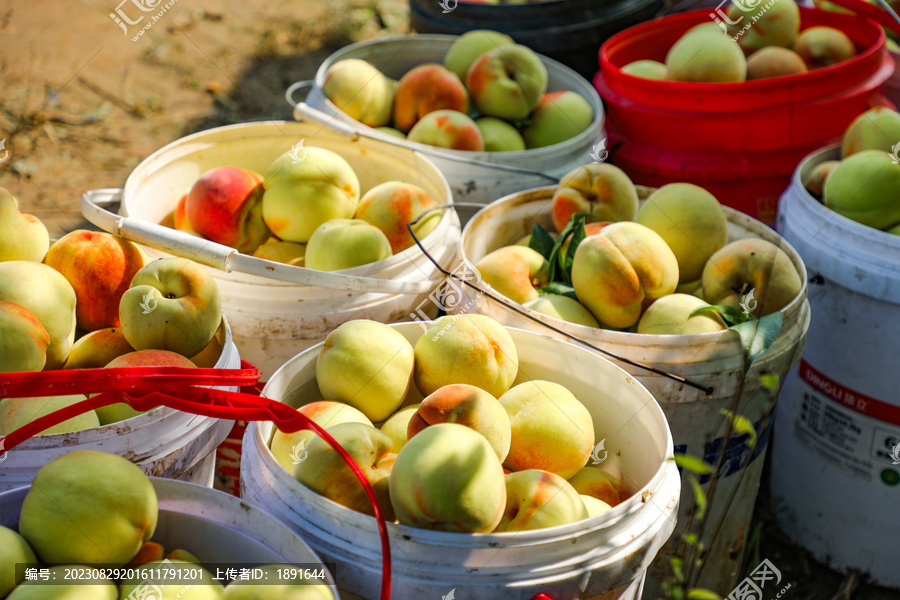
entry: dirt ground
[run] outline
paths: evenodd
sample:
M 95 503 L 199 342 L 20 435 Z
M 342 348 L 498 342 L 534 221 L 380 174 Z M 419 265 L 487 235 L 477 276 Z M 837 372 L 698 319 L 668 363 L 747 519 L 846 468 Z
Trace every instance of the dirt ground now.
M 403 0 L 287 0 L 202 2 L 198 0 L 178 0 L 135 41 L 131 40 L 149 19 L 127 27 L 129 35 L 108 15 L 116 10 L 116 0 L 78 0 L 72 3 L 44 0 L 0 0 L 0 138 L 9 154 L 0 167 L 0 185 L 12 190 L 25 210 L 41 218 L 55 236 L 83 225 L 79 208 L 81 194 L 88 189 L 122 186 L 131 170 L 152 151 L 188 133 L 234 122 L 291 118 L 291 111 L 284 99 L 284 89 L 295 81 L 312 78 L 323 58 L 347 43 L 390 33 L 405 33 L 409 25 Z M 119 8 L 133 22 L 142 14 L 155 15 L 173 1 L 143 0 L 158 10 L 144 14 L 127 0 Z
M 55 237 L 85 225 L 78 209 L 82 192 L 94 188 L 121 187 L 131 170 L 152 151 L 188 133 L 234 122 L 292 118 L 282 93 L 291 82 L 312 78 L 320 62 L 334 50 L 353 41 L 408 31 L 407 6 L 402 0 L 221 0 L 215 3 L 198 0 L 144 0 L 144 6 L 170 7 L 139 39 L 131 41 L 144 23 L 127 26 L 127 34 L 109 15 L 116 10 L 115 0 L 78 0 L 73 3 L 45 0 L 0 0 L 0 138 L 9 154 L 0 153 L 0 185 L 11 189 L 25 211 L 40 216 Z M 866 586 L 856 575 L 844 576 L 827 570 L 782 538 L 771 516 L 771 509 L 763 494 L 757 508 L 756 524 L 762 528 L 758 556 L 771 559 L 792 587 L 783 597 L 788 600 L 886 600 L 900 598 L 900 593 Z M 117 7 L 132 20 L 143 14 L 128 0 Z

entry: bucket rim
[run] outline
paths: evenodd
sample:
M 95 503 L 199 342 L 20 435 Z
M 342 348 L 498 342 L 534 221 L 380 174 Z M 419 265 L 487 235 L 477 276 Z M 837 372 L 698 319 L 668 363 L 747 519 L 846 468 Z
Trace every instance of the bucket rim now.
M 591 359 L 601 361 L 621 375 L 628 384 L 636 387 L 647 400 L 633 418 L 648 408 L 653 412 L 653 417 L 662 427 L 666 437 L 662 445 L 666 449 L 661 463 L 647 483 L 632 493 L 629 498 L 602 514 L 565 525 L 529 531 L 496 533 L 461 533 L 428 530 L 394 523 L 386 523 L 391 539 L 408 539 L 412 537 L 423 541 L 470 547 L 473 538 L 484 548 L 532 546 L 556 541 L 560 541 L 612 527 L 624 519 L 637 515 L 643 504 L 653 502 L 653 497 L 665 488 L 667 479 L 676 467 L 674 461 L 674 438 L 664 411 L 655 397 L 637 378 L 610 360 L 574 343 L 541 333 L 502 324 L 505 330 L 512 330 L 518 336 L 543 338 L 553 344 L 562 344 L 570 350 L 590 355 Z M 267 462 L 278 478 L 285 477 L 290 487 L 297 487 L 311 503 L 320 505 L 333 514 L 348 515 L 347 523 L 355 527 L 354 520 L 361 519 L 375 531 L 375 517 L 356 512 L 310 490 L 295 479 L 276 460 L 267 443 L 274 427 L 274 423 L 253 421 L 247 425 L 244 438 L 261 454 L 260 459 Z M 267 397 L 273 382 L 283 379 L 290 382 L 287 372 L 293 368 L 293 364 L 319 352 L 324 345 L 324 341 L 303 350 L 287 361 L 273 373 L 259 395 Z M 421 322 L 410 321 L 387 324 L 393 329 L 414 327 L 422 331 Z M 678 502 L 675 507 L 657 507 L 661 512 L 670 511 L 672 521 Z M 514 539 L 521 543 L 515 544 L 503 543 Z M 649 528 L 656 519 L 650 519 Z M 552 538 L 547 535 L 548 531 L 552 532 Z
M 712 23 L 708 9 L 687 11 L 640 23 L 615 34 L 603 43 L 599 51 L 600 73 L 610 73 L 615 83 L 627 85 L 629 90 L 637 88 L 670 100 L 673 92 L 678 97 L 693 98 L 699 94 L 731 100 L 736 97 L 732 92 L 738 92 L 738 96 L 754 93 L 761 97 L 767 92 L 773 92 L 773 98 L 780 98 L 779 90 L 783 90 L 785 86 L 800 82 L 813 86 L 833 80 L 835 73 L 855 72 L 861 63 L 877 62 L 876 54 L 884 52 L 886 57 L 885 42 L 886 34 L 874 20 L 856 15 L 845 15 L 803 6 L 799 6 L 802 27 L 803 15 L 827 13 L 826 19 L 840 20 L 855 19 L 863 31 L 875 37 L 873 44 L 844 61 L 803 73 L 751 81 L 716 83 L 659 81 L 643 78 L 625 73 L 611 61 L 610 54 L 616 47 L 630 44 L 634 34 L 648 34 L 673 25 L 683 27 L 686 32 L 689 24 Z M 736 107 L 729 106 L 720 110 L 733 112 Z
M 603 101 L 594 86 L 571 68 L 549 57 L 535 52 L 547 69 L 549 77 L 551 70 L 577 80 L 581 86 L 582 90 L 566 90 L 577 93 L 588 101 L 594 114 L 591 124 L 576 136 L 549 146 L 510 152 L 482 152 L 464 151 L 440 148 L 441 152 L 455 156 L 462 160 L 467 158 L 501 164 L 514 163 L 522 158 L 539 159 L 548 158 L 560 152 L 565 152 L 594 140 L 597 136 L 597 131 L 602 129 L 605 116 Z M 417 40 L 450 44 L 460 37 L 454 34 L 421 34 L 395 35 L 357 42 L 338 49 L 323 60 L 316 72 L 310 94 L 320 94 L 322 101 L 332 113 L 355 129 L 364 131 L 373 137 L 390 141 L 412 150 L 428 151 L 432 146 L 404 139 L 399 140 L 365 125 L 350 117 L 325 96 L 324 91 L 325 74 L 330 66 L 345 59 L 343 57 L 360 49 L 404 42 L 413 44 Z
M 804 174 L 825 160 L 842 160 L 840 154 L 840 143 L 823 147 L 808 154 L 804 157 L 793 172 L 790 185 L 799 193 L 789 195 L 790 189 L 786 191 L 782 198 L 784 205 L 796 201 L 801 205 L 804 211 L 808 211 L 824 223 L 823 227 L 827 227 L 829 223 L 833 222 L 846 233 L 854 237 L 871 241 L 873 234 L 878 242 L 887 247 L 900 251 L 900 236 L 892 234 L 858 222 L 838 213 L 813 197 L 806 189 L 803 182 Z M 781 219 L 783 209 L 779 209 L 779 219 Z
M 558 327 L 562 326 L 571 330 L 574 335 L 588 339 L 596 335 L 594 332 L 600 331 L 611 342 L 626 345 L 636 345 L 632 342 L 637 339 L 653 340 L 654 344 L 665 345 L 664 341 L 669 340 L 688 347 L 693 347 L 706 344 L 715 338 L 730 335 L 734 337 L 733 344 L 740 344 L 738 333 L 727 330 L 703 333 L 670 335 L 647 334 L 592 327 L 569 322 L 545 315 L 519 304 L 518 307 L 537 319 L 550 321 Z M 480 219 L 492 212 L 501 212 L 505 206 L 518 202 L 544 202 L 549 205 L 549 200 L 557 186 L 544 186 L 510 194 L 497 200 L 479 211 L 470 219 L 463 229 L 460 247 L 460 255 L 466 260 L 471 261 L 466 252 L 465 241 Z M 808 275 L 805 264 L 796 249 L 775 231 L 771 230 L 773 235 L 779 238 L 777 245 L 789 256 L 801 279 L 801 290 L 781 311 L 785 316 L 785 320 L 802 309 L 808 293 Z M 745 224 L 769 228 L 758 220 L 728 206 L 721 205 L 730 223 Z M 781 338 L 786 332 L 782 331 L 777 337 Z
M 195 519 L 209 522 L 227 528 L 235 528 L 230 522 L 237 514 L 233 511 L 224 510 L 222 502 L 241 507 L 242 511 L 250 511 L 269 525 L 278 529 L 282 529 L 296 539 L 296 543 L 324 566 L 324 563 L 318 553 L 304 540 L 292 532 L 289 526 L 276 518 L 258 506 L 231 494 L 193 482 L 147 475 L 159 500 L 159 512 L 174 512 Z M 203 511 L 189 512 L 182 510 L 174 510 L 163 505 L 192 499 L 193 496 L 204 500 L 215 498 L 217 502 L 203 502 Z M 22 502 L 32 486 L 32 482 L 23 485 L 0 491 L 0 505 L 5 501 L 17 502 L 20 497 Z M 331 588 L 335 598 L 339 598 L 337 587 L 330 570 L 325 568 L 325 584 Z M 269 544 L 267 540 L 257 539 L 260 544 L 277 553 Z M 250 532 L 238 527 L 236 530 L 249 536 Z

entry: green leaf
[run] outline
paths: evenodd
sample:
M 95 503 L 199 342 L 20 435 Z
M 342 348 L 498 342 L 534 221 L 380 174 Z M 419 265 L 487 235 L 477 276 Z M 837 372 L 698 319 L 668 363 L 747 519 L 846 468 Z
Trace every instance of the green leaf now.
M 751 317 L 739 309 L 726 305 L 707 305 L 696 309 L 691 313 L 690 317 L 706 312 L 712 312 L 720 315 L 729 327 L 731 326 L 745 322 Z
M 742 415 L 737 415 L 726 409 L 720 409 L 720 413 L 731 421 L 732 426 L 735 432 L 739 435 L 745 435 L 749 436 L 748 444 L 749 444 L 751 448 L 755 447 L 757 439 L 757 434 L 755 429 L 750 421 Z
M 565 296 L 577 301 L 579 301 L 574 289 L 570 286 L 559 282 L 552 282 L 544 286 L 540 291 L 540 295 L 554 295 Z
M 689 545 L 696 545 L 698 538 L 697 534 L 693 533 L 687 533 L 682 535 L 682 538 L 685 543 Z
M 777 394 L 780 388 L 780 379 L 778 373 L 764 374 L 759 375 L 760 384 L 766 389 L 773 394 Z
M 707 500 L 703 490 L 696 478 L 692 475 L 688 475 L 688 479 L 693 489 L 696 511 L 696 517 L 700 522 L 704 519 L 707 507 Z
M 529 243 L 529 247 L 542 255 L 545 259 L 549 259 L 555 244 L 555 241 L 543 227 L 536 223 L 535 223 L 532 230 Z
M 683 562 L 681 558 L 675 557 L 670 557 L 669 561 L 674 576 L 677 582 L 684 582 L 683 567 Z
M 586 236 L 585 225 L 585 221 L 582 219 L 577 222 L 577 224 L 571 238 L 570 244 L 563 258 L 562 272 L 563 280 L 569 283 L 572 281 L 571 277 L 571 273 L 574 256 L 578 246 L 582 242 Z
M 695 473 L 702 475 L 713 473 L 714 468 L 697 456 L 676 453 L 673 458 L 677 466 L 681 467 Z
M 686 596 L 688 600 L 723 600 L 720 596 L 713 592 L 709 590 L 700 588 L 693 588 L 688 591 L 687 596 Z
M 548 281 L 551 282 L 560 280 L 559 275 L 556 268 L 562 264 L 559 258 L 563 244 L 576 228 L 578 223 L 591 216 L 590 213 L 575 213 L 563 229 L 555 243 L 548 259 L 549 264 Z
M 745 374 L 750 368 L 755 359 L 764 353 L 774 342 L 781 330 L 784 315 L 780 311 L 765 316 L 760 319 L 752 319 L 729 328 L 739 332 L 742 345 L 745 351 Z

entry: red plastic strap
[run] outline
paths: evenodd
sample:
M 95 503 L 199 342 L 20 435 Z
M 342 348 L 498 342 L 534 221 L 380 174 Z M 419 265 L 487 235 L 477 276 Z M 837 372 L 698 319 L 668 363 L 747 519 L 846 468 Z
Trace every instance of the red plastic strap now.
M 185 383 L 203 382 L 210 385 L 254 385 L 259 377 L 259 371 L 253 367 L 239 370 L 197 369 L 170 367 L 141 367 L 3 374 L 0 378 L 0 397 L 29 397 L 79 393 L 101 392 L 94 396 L 38 418 L 0 439 L 0 453 L 9 451 L 48 428 L 93 409 L 117 403 L 126 403 L 136 410 L 145 411 L 160 405 L 193 414 L 229 420 L 258 421 L 273 421 L 279 429 L 289 433 L 308 428 L 324 439 L 344 460 L 364 487 L 372 505 L 382 542 L 383 562 L 381 600 L 389 600 L 391 584 L 391 561 L 389 540 L 383 511 L 373 490 L 361 469 L 331 435 L 303 414 L 278 401 L 254 395 L 192 386 Z
M 80 369 L 34 372 L 5 373 L 0 376 L 0 398 L 19 398 L 94 393 L 134 389 L 176 389 L 194 385 L 201 386 L 255 386 L 259 380 L 260 372 L 255 366 L 245 363 L 249 368 L 236 369 L 192 368 L 165 366 L 141 366 L 95 369 Z

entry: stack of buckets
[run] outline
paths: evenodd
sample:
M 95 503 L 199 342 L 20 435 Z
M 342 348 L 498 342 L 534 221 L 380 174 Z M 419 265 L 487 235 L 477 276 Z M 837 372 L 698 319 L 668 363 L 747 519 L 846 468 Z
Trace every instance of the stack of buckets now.
M 894 72 L 894 63 L 884 47 L 885 34 L 874 22 L 851 15 L 801 8 L 801 30 L 813 26 L 830 26 L 844 31 L 861 51 L 851 59 L 803 74 L 786 77 L 725 84 L 691 83 L 651 80 L 622 73 L 621 67 L 640 58 L 664 61 L 668 49 L 692 26 L 712 22 L 709 10 L 693 11 L 638 25 L 609 39 L 600 52 L 600 71 L 593 80 L 606 108 L 612 161 L 637 182 L 656 187 L 675 181 L 693 183 L 704 187 L 725 204 L 769 224 L 774 224 L 779 196 L 787 188 L 794 168 L 804 156 L 839 138 L 855 117 L 874 106 L 891 104 L 881 94 L 881 86 Z

